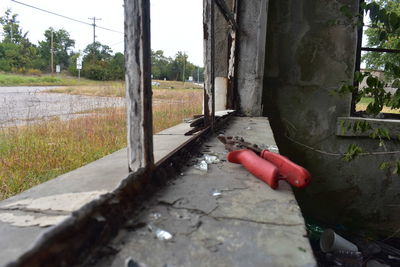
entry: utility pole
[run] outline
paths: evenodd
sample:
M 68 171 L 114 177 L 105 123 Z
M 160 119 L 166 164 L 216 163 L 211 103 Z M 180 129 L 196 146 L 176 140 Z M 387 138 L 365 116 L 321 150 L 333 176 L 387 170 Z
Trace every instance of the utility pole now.
M 185 87 L 185 75 L 186 61 L 186 55 L 185 52 L 183 56 L 184 56 L 183 74 L 182 75 L 183 83 L 183 87 Z
M 13 27 L 14 25 L 12 20 L 10 19 L 9 18 L 10 32 L 10 42 L 13 43 L 14 43 L 13 40 Z
M 93 29 L 93 37 L 92 54 L 92 58 L 93 64 L 96 60 L 95 55 L 95 50 L 96 34 L 95 35 L 96 27 L 96 20 L 101 20 L 101 18 L 97 18 L 94 16 L 93 18 L 89 18 L 87 19 L 93 20 L 93 25 L 92 23 Z
M 51 47 L 50 51 L 51 55 L 51 72 L 53 75 L 54 71 L 54 52 L 53 37 L 53 30 L 51 27 Z

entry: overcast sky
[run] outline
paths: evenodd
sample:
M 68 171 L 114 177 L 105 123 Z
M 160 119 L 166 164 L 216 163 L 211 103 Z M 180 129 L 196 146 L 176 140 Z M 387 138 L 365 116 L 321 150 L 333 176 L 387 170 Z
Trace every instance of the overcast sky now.
M 203 66 L 202 8 L 202 0 L 151 0 L 151 15 L 152 49 L 164 51 L 166 56 L 173 56 L 179 51 L 185 51 L 189 56 L 189 60 L 197 65 Z M 100 26 L 120 32 L 124 32 L 123 19 L 123 1 L 97 0 L 17 0 L 20 2 L 56 13 L 92 24 L 94 22 L 87 18 L 102 18 L 95 23 Z M 24 32 L 28 31 L 28 37 L 33 44 L 44 39 L 43 32 L 51 26 L 57 30 L 62 28 L 69 32 L 72 39 L 76 40 L 75 51 L 82 50 L 93 41 L 93 27 L 49 14 L 14 2 L 10 0 L 0 0 L 0 16 L 3 16 L 7 8 L 11 8 L 13 13 L 18 13 L 18 20 Z M 114 52 L 123 52 L 123 34 L 96 28 L 96 40 L 111 47 Z

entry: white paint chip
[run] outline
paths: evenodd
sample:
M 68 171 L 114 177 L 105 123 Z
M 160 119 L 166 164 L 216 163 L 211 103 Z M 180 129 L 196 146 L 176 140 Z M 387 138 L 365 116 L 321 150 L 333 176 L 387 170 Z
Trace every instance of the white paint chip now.
M 3 206 L 6 208 L 10 208 L 40 211 L 50 210 L 55 211 L 62 211 L 71 212 L 77 210 L 87 203 L 97 198 L 101 195 L 107 193 L 107 191 L 89 191 L 91 192 L 68 193 L 43 197 L 32 199 L 30 198 L 17 201 Z
M 22 227 L 35 226 L 46 227 L 54 225 L 59 223 L 63 220 L 69 216 L 64 215 L 56 216 L 44 216 L 36 217 L 29 215 L 15 215 L 11 213 L 0 213 L 0 221 L 6 223 L 8 223 L 12 225 Z

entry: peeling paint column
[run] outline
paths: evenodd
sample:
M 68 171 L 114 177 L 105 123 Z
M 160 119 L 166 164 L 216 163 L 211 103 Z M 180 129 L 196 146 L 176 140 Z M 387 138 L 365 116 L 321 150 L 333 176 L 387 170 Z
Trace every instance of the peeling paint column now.
M 215 36 L 214 31 L 214 2 L 211 0 L 203 0 L 203 18 L 204 58 L 204 84 L 205 88 L 204 93 L 204 102 L 203 106 L 205 119 L 207 124 L 211 123 L 212 128 L 213 126 L 215 110 L 215 81 L 214 66 L 215 62 L 214 53 L 214 40 Z
M 239 26 L 238 47 L 239 51 L 238 56 L 237 86 L 240 100 L 240 107 L 242 112 L 248 116 L 260 116 L 262 113 L 262 99 L 264 72 L 267 20 L 269 0 L 255 0 L 253 1 L 240 1 L 239 7 L 238 22 Z
M 153 156 L 152 102 L 151 79 L 151 57 L 150 34 L 150 0 L 124 0 L 125 10 L 125 62 L 126 72 L 125 77 L 127 98 L 128 116 L 128 153 L 129 167 L 131 171 L 135 171 L 139 168 L 144 167 L 151 167 L 154 161 Z

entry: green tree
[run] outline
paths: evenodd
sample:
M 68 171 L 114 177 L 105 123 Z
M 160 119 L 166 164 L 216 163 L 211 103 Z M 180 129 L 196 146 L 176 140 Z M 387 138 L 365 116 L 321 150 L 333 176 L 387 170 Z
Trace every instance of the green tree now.
M 90 79 L 99 80 L 120 80 L 124 79 L 125 72 L 124 59 L 124 55 L 121 53 L 117 53 L 114 55 L 112 55 L 112 51 L 109 46 L 101 44 L 100 42 L 96 42 L 87 46 L 83 52 L 87 54 L 83 58 L 83 63 L 82 76 Z M 75 66 L 70 68 L 71 73 L 76 73 Z M 75 56 L 75 63 L 77 56 Z
M 24 34 L 17 20 L 17 14 L 12 14 L 10 9 L 6 10 L 6 11 L 4 16 L 0 17 L 0 23 L 2 26 L 4 35 L 1 43 L 0 44 L 0 69 L 4 71 L 12 71 L 23 72 L 29 68 L 33 68 L 38 57 L 38 52 L 37 47 L 32 44 L 27 37 L 27 32 Z
M 100 61 L 107 61 L 111 59 L 112 57 L 112 51 L 110 47 L 106 45 L 101 44 L 100 42 L 90 43 L 84 50 L 85 55 L 86 54 L 83 59 L 84 63 L 89 61 L 93 62 Z
M 199 75 L 199 81 L 204 81 L 203 75 L 204 69 L 197 66 L 192 63 L 188 60 L 188 56 L 185 52 L 180 51 L 176 54 L 174 58 L 168 57 L 165 56 L 162 50 L 153 51 L 152 49 L 151 53 L 152 67 L 152 74 L 154 79 L 163 79 L 183 81 L 181 80 L 183 79 L 187 80 L 191 75 L 196 82 Z M 183 75 L 183 71 L 186 73 Z
M 154 79 L 161 79 L 168 78 L 169 76 L 169 70 L 172 59 L 164 56 L 164 52 L 161 50 L 153 51 L 152 49 L 151 54 L 151 60 L 152 74 Z
M 175 58 L 172 63 L 172 69 L 171 69 L 173 77 L 173 80 L 182 81 L 187 78 L 186 73 L 186 68 L 188 56 L 186 53 L 179 51 L 178 52 L 175 57 Z M 182 73 L 185 72 L 185 75 Z
M 2 25 L 4 37 L 3 35 L 3 41 L 1 42 L 7 43 L 11 43 L 20 44 L 28 41 L 27 36 L 28 32 L 23 33 L 22 29 L 21 29 L 18 21 L 17 20 L 17 14 L 11 14 L 11 9 L 7 9 L 4 16 L 0 17 L 0 24 Z
M 111 60 L 109 64 L 110 73 L 111 73 L 113 81 L 114 80 L 122 80 L 124 79 L 125 71 L 125 59 L 123 54 L 121 53 L 116 53 Z
M 365 5 L 365 9 L 368 13 L 370 18 L 370 22 L 365 33 L 367 37 L 367 46 L 370 47 L 392 49 L 400 49 L 400 1 L 386 0 L 380 0 L 378 1 L 371 1 Z M 391 79 L 396 77 L 400 77 L 400 54 L 389 53 L 367 52 L 362 58 L 363 61 L 368 69 L 377 70 L 384 70 L 387 77 Z
M 72 49 L 75 45 L 75 41 L 69 37 L 71 36 L 66 30 L 62 29 L 56 31 L 51 27 L 44 32 L 45 39 L 39 42 L 39 49 L 41 58 L 40 67 L 42 69 L 50 69 L 51 47 L 51 36 L 53 35 L 54 65 L 60 65 L 62 69 L 64 68 L 68 68 L 70 63 L 69 59 L 72 54 Z

